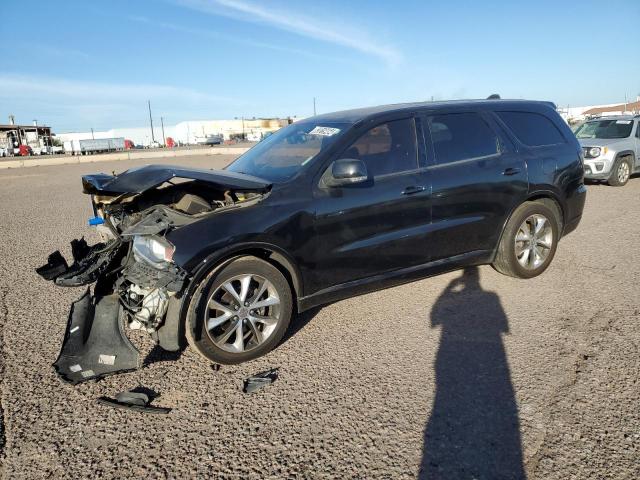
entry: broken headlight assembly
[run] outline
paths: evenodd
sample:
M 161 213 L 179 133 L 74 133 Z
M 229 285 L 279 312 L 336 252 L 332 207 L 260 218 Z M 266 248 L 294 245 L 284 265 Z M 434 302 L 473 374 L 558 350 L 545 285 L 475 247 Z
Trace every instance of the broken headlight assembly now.
M 173 255 L 176 248 L 165 239 L 161 237 L 153 235 L 136 235 L 133 240 L 133 254 L 136 261 L 143 261 L 159 270 L 165 270 L 173 260 Z

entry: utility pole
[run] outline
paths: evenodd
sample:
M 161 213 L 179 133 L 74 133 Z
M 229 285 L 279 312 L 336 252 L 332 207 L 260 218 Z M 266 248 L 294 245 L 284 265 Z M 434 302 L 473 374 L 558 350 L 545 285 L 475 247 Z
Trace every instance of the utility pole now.
M 148 100 L 148 106 L 150 122 L 151 132 L 152 143 L 155 142 L 153 127 L 153 123 L 150 105 L 150 100 Z
M 315 117 L 316 115 L 316 97 L 313 97 L 313 113 Z
M 92 139 L 96 140 L 95 139 L 94 134 L 94 130 L 92 126 L 91 131 L 92 135 Z
M 242 117 L 242 139 L 244 142 L 245 138 L 245 130 L 244 117 Z
M 163 142 L 163 146 L 167 147 L 166 146 L 166 142 L 164 128 L 163 122 L 163 118 L 161 115 L 161 124 L 162 132 Z

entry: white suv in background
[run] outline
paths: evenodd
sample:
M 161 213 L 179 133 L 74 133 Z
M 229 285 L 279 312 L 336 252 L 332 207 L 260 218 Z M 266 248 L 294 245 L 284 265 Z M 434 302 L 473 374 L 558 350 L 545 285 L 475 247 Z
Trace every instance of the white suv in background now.
M 622 186 L 626 184 L 632 174 L 640 170 L 640 115 L 625 115 L 619 116 L 601 117 L 587 121 L 576 130 L 575 134 L 583 150 L 584 158 L 585 178 L 593 180 L 605 180 L 611 186 Z

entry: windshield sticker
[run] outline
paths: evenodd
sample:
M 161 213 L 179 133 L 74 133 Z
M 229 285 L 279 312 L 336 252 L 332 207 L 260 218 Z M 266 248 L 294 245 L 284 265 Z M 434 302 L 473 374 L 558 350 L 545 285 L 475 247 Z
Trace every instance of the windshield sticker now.
M 631 122 L 631 120 L 617 120 L 616 123 L 619 124 L 630 124 Z
M 331 127 L 316 126 L 314 129 L 309 132 L 309 135 L 330 136 L 332 136 L 340 132 L 340 129 Z

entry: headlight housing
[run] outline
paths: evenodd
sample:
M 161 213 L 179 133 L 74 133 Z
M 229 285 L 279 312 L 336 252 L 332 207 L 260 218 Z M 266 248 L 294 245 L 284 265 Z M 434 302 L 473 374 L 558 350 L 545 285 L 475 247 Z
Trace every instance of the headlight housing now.
M 600 156 L 601 152 L 601 148 L 599 147 L 593 147 L 589 149 L 589 156 L 594 158 Z
M 175 251 L 175 247 L 165 239 L 161 237 L 152 235 L 135 235 L 133 241 L 133 250 L 134 258 L 139 261 L 142 260 L 154 267 L 160 269 L 165 269 L 172 260 Z

